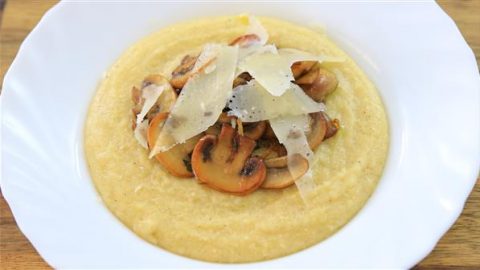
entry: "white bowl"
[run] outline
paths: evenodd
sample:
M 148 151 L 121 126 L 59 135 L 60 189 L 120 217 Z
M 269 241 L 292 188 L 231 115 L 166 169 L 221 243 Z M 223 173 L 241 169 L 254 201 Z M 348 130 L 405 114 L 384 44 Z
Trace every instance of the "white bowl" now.
M 62 2 L 49 11 L 24 42 L 5 78 L 2 101 L 3 119 L 2 163 L 3 169 L 1 187 L 20 228 L 47 262 L 57 268 L 156 267 L 221 267 L 226 265 L 201 262 L 174 255 L 143 241 L 122 225 L 103 205 L 90 180 L 83 153 L 83 128 L 87 107 L 104 72 L 126 48 L 142 37 L 167 25 L 187 19 L 209 15 L 248 13 L 278 17 L 304 25 L 322 24 L 333 39 L 354 58 L 378 87 L 389 115 L 391 143 L 386 169 L 377 190 L 359 214 L 335 235 L 311 248 L 283 258 L 240 266 L 245 267 L 378 267 L 409 268 L 427 255 L 460 214 L 466 199 L 475 182 L 480 162 L 480 80 L 474 56 L 451 19 L 434 2 L 412 3 L 229 3 L 96 3 L 87 2 Z

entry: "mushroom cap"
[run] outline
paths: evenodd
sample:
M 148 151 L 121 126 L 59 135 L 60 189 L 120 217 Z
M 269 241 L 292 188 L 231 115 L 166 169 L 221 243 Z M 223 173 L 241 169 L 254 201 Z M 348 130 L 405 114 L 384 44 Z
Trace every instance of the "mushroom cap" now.
M 313 113 L 309 114 L 310 120 L 310 129 L 307 135 L 307 139 L 310 147 L 314 151 L 321 143 L 323 141 L 327 131 L 327 121 L 325 117 L 323 112 L 316 112 L 318 113 Z
M 303 89 L 306 94 L 314 100 L 318 102 L 323 101 L 328 94 L 332 93 L 336 89 L 338 85 L 338 81 L 334 73 L 322 67 L 316 66 L 309 71 L 305 74 L 296 80 L 296 83 Z
M 172 77 L 170 81 L 171 84 L 174 88 L 179 89 L 183 88 L 183 87 L 186 83 L 192 74 L 191 73 L 192 70 L 198 58 L 198 56 L 194 56 L 186 55 L 181 61 L 180 65 L 175 68 L 171 73 Z
M 194 176 L 191 166 L 191 160 L 190 156 L 197 142 L 203 135 L 201 134 L 191 138 L 184 143 L 176 145 L 167 151 L 156 154 L 155 157 L 160 164 L 172 175 L 183 178 L 189 178 Z M 163 112 L 158 114 L 150 123 L 147 135 L 148 144 L 150 149 L 153 147 L 164 123 L 168 116 L 168 113 Z
M 301 61 L 293 63 L 291 67 L 292 73 L 295 79 L 297 79 L 309 71 L 314 65 L 318 63 L 317 61 Z
M 284 188 L 289 186 L 295 183 L 295 181 L 301 177 L 307 172 L 309 167 L 308 160 L 303 157 L 299 154 L 295 154 L 289 157 L 285 156 L 277 158 L 265 160 L 265 164 L 267 167 L 267 174 L 266 178 L 261 187 L 268 189 L 275 189 Z
M 257 189 L 264 181 L 266 174 L 266 168 L 262 159 L 255 157 L 250 157 L 255 145 L 255 141 L 245 136 L 239 135 L 229 124 L 223 124 L 222 129 L 218 137 L 214 135 L 207 135 L 200 139 L 195 148 L 192 154 L 192 168 L 198 180 L 215 189 L 226 192 L 238 195 L 245 195 Z

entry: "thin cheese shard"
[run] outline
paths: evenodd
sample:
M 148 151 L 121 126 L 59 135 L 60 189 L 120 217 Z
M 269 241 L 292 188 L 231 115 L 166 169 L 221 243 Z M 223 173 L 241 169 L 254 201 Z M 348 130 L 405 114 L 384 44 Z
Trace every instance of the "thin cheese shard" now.
M 259 40 L 260 45 L 265 45 L 268 40 L 269 36 L 267 31 L 263 26 L 258 20 L 256 17 L 250 15 L 249 18 L 249 25 L 247 30 L 247 34 L 254 34 L 260 38 L 260 42 Z
M 238 59 L 240 63 L 244 59 L 255 54 L 261 54 L 266 53 L 277 54 L 278 52 L 276 46 L 271 44 L 265 45 L 254 44 L 247 47 L 240 47 L 239 50 L 239 55 Z
M 342 58 L 321 55 L 317 56 L 309 53 L 294 49 L 284 48 L 275 53 L 267 51 L 264 51 L 260 53 L 254 53 L 246 57 L 240 62 L 238 67 L 241 72 L 247 72 L 254 78 L 270 93 L 275 96 L 281 96 L 290 86 L 290 84 L 294 79 L 291 69 L 291 65 L 296 62 L 303 61 L 316 61 L 321 62 L 330 61 L 342 61 Z
M 288 116 L 280 117 L 273 119 L 269 120 L 271 126 L 274 132 L 280 143 L 284 145 L 287 151 L 288 155 L 299 154 L 303 157 L 310 161 L 312 161 L 313 153 L 309 146 L 305 133 L 309 131 L 310 128 L 308 115 L 302 114 L 304 115 Z
M 165 123 L 153 149 L 150 153 L 150 157 L 155 156 L 158 152 L 166 151 L 178 143 L 183 143 L 188 139 L 204 131 L 215 123 L 221 113 L 231 94 L 238 53 L 238 47 L 215 44 L 209 50 L 217 50 L 216 57 L 212 64 L 217 68 L 208 73 L 204 72 L 200 72 L 189 79 L 180 94 Z
M 335 75 L 338 80 L 338 87 L 347 91 L 348 92 L 353 92 L 352 86 L 348 80 L 345 75 L 341 70 L 337 69 L 333 69 L 332 71 Z
M 275 96 L 281 96 L 289 87 L 292 80 L 293 82 L 293 76 L 289 66 L 279 54 L 267 52 L 257 53 L 251 55 L 240 61 L 238 67 L 241 72 L 247 72 L 270 93 Z
M 148 125 L 148 120 L 143 120 L 149 111 L 155 104 L 159 98 L 166 88 L 162 85 L 151 84 L 142 89 L 142 95 L 141 97 L 144 101 L 142 108 L 140 112 L 136 117 L 136 126 L 134 132 L 134 136 L 140 144 L 140 145 L 146 149 L 148 149 L 147 140 L 146 140 Z
M 312 177 L 311 166 L 313 158 L 313 151 L 310 149 L 306 135 L 310 128 L 309 123 L 308 115 L 299 115 L 297 116 L 289 116 L 276 118 L 269 121 L 272 128 L 280 143 L 284 145 L 287 151 L 288 159 L 288 166 L 291 173 L 293 174 L 294 166 L 294 159 L 292 158 L 295 154 L 299 154 L 309 161 L 309 171 L 299 179 L 294 182 L 299 190 L 301 197 L 306 201 L 309 195 L 315 188 L 315 183 Z
M 238 61 L 239 63 L 249 56 L 257 54 L 269 53 L 276 54 L 278 53 L 277 50 L 276 46 L 271 44 L 265 45 L 256 44 L 246 47 L 240 47 L 239 50 Z M 243 70 L 237 67 L 235 77 L 244 72 Z
M 148 149 L 147 137 L 147 133 L 149 125 L 149 121 L 147 120 L 145 120 L 140 123 L 136 125 L 136 127 L 134 131 L 134 135 L 135 139 L 139 142 L 140 145 L 146 149 Z
M 201 69 L 205 69 L 205 73 L 209 73 L 215 69 L 215 66 L 213 62 L 214 60 L 217 56 L 219 52 L 217 48 L 218 45 L 209 43 L 204 46 L 202 52 L 197 59 L 193 68 L 192 69 L 192 74 L 194 74 L 203 70 Z
M 137 125 L 141 123 L 147 114 L 149 110 L 153 107 L 160 96 L 165 89 L 166 88 L 162 85 L 161 85 L 152 84 L 142 89 L 142 97 L 144 100 L 144 104 L 143 104 L 141 112 L 137 115 L 136 121 Z
M 229 101 L 228 106 L 231 110 L 227 114 L 236 116 L 244 122 L 253 122 L 271 119 L 283 116 L 299 115 L 322 111 L 326 108 L 323 103 L 317 103 L 305 94 L 303 90 L 296 84 L 290 83 L 288 90 L 281 96 L 273 96 L 255 80 L 251 80 L 245 85 L 238 86 L 233 90 L 233 94 Z
M 250 55 L 267 52 L 273 53 L 277 53 L 277 49 L 275 45 L 265 45 L 269 37 L 268 32 L 254 16 L 248 16 L 249 24 L 248 28 L 245 35 L 256 35 L 259 39 L 252 42 L 247 43 L 246 46 L 240 46 L 239 49 L 238 60 L 241 61 Z M 236 76 L 243 71 L 238 70 Z

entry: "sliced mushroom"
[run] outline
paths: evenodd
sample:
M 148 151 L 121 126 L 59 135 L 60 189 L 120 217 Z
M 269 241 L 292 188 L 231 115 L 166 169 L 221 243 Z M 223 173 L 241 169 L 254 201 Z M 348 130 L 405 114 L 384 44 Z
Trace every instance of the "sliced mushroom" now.
M 142 99 L 141 95 L 142 93 L 140 89 L 134 86 L 132 89 L 131 94 L 131 98 L 134 104 L 137 105 L 142 105 Z M 139 111 L 141 108 L 140 106 Z
M 137 124 L 136 121 L 137 116 L 141 111 L 144 101 L 141 96 L 141 92 L 142 93 L 140 89 L 134 86 L 131 91 L 131 97 L 134 104 L 134 106 L 131 111 L 132 111 L 132 123 L 131 127 L 133 131 L 135 129 Z
M 265 121 L 258 121 L 260 122 L 244 123 L 243 124 L 243 130 L 244 136 L 246 136 L 254 140 L 258 140 L 262 136 L 266 129 L 267 125 Z
M 325 120 L 326 124 L 326 133 L 324 137 L 324 141 L 325 140 L 335 135 L 340 127 L 340 124 L 338 119 L 335 119 L 331 120 L 331 119 L 327 114 L 323 112 L 322 115 L 322 116 Z
M 210 135 L 216 135 L 220 134 L 222 124 L 231 124 L 233 120 L 238 127 L 240 135 L 243 135 L 255 140 L 259 139 L 263 134 L 265 130 L 267 125 L 265 121 L 256 122 L 248 123 L 242 123 L 239 119 L 234 116 L 229 116 L 225 113 L 221 113 L 216 123 L 208 128 L 205 132 Z M 242 129 L 240 133 L 240 128 Z
M 209 65 L 213 63 L 216 57 L 207 57 L 209 58 L 199 60 L 199 56 L 194 56 L 186 55 L 182 60 L 179 66 L 171 72 L 172 77 L 170 81 L 171 85 L 177 89 L 178 94 L 184 86 L 191 77 L 196 74 L 204 71 Z
M 291 185 L 298 179 L 304 175 L 308 170 L 309 167 L 308 160 L 304 158 L 299 154 L 296 154 L 291 156 L 289 161 L 287 156 L 283 156 L 278 158 L 273 159 L 265 160 L 265 164 L 267 168 L 267 174 L 266 178 L 261 187 L 268 189 L 277 189 L 287 187 Z
M 318 113 L 313 113 L 309 114 L 310 122 L 310 129 L 308 133 L 306 134 L 309 145 L 312 150 L 315 150 L 320 144 L 323 140 L 327 131 L 327 121 L 323 115 L 325 113 L 321 112 L 316 112 Z
M 178 177 L 187 178 L 194 176 L 191 165 L 191 154 L 195 146 L 203 135 L 203 133 L 187 140 L 185 143 L 175 145 L 175 146 L 167 151 L 158 153 L 155 157 L 162 166 L 171 174 Z M 159 113 L 151 122 L 148 130 L 147 137 L 149 149 L 152 149 L 167 117 L 168 117 L 168 113 Z
M 180 65 L 172 71 L 172 77 L 170 81 L 171 85 L 175 88 L 178 89 L 184 88 L 183 87 L 192 74 L 191 73 L 192 69 L 193 69 L 198 58 L 198 56 L 194 56 L 186 55 L 181 61 Z
M 338 81 L 335 74 L 327 70 L 327 69 L 316 66 L 310 70 L 305 74 L 295 81 L 304 91 L 304 92 L 314 100 L 318 102 L 323 101 L 327 95 L 333 92 L 337 87 Z
M 217 121 L 217 123 L 226 123 L 230 124 L 232 120 L 234 120 L 237 118 L 234 116 L 227 116 L 229 115 L 225 112 L 222 112 L 219 117 Z
M 278 168 L 287 167 L 288 165 L 288 159 L 287 155 L 286 155 L 275 158 L 269 159 L 264 160 L 264 162 L 268 169 L 269 168 Z
M 169 112 L 175 103 L 177 98 L 177 96 L 175 92 L 171 86 L 166 78 L 158 74 L 153 74 L 155 75 L 150 75 L 145 78 L 143 82 L 142 87 L 144 88 L 152 84 L 159 85 L 163 85 L 166 87 L 160 96 L 157 100 L 155 104 L 149 111 L 145 117 L 150 121 L 159 113 L 165 112 Z
M 241 125 L 241 121 L 239 119 L 234 116 L 228 116 L 227 113 L 223 112 L 224 113 L 221 113 L 215 124 L 209 127 L 205 132 L 206 134 L 211 135 L 219 135 L 222 128 L 223 124 L 229 124 L 235 128 L 240 128 L 238 125 L 239 121 Z M 241 126 L 242 130 L 240 131 L 239 129 L 238 131 L 240 135 L 243 135 L 243 125 Z
M 295 62 L 291 67 L 292 72 L 295 79 L 297 79 L 301 76 L 308 72 L 317 62 L 315 61 L 302 61 L 298 62 Z
M 266 168 L 262 159 L 250 156 L 255 146 L 255 141 L 245 136 L 240 136 L 229 124 L 223 124 L 220 136 L 208 135 L 202 137 L 195 147 L 192 156 L 192 168 L 198 180 L 217 190 L 232 193 L 238 195 L 245 195 L 257 189 L 264 181 L 266 173 Z
M 132 101 L 134 102 L 134 106 L 132 109 L 133 118 L 132 116 L 132 129 L 135 129 L 136 126 L 137 116 L 142 110 L 145 101 L 142 97 L 143 92 L 145 88 L 153 84 L 160 86 L 164 86 L 165 88 L 153 106 L 149 110 L 143 119 L 147 119 L 150 121 L 159 113 L 164 112 L 168 112 L 172 108 L 176 101 L 177 96 L 175 92 L 166 78 L 159 74 L 153 74 L 146 77 L 142 83 L 141 89 L 134 87 L 132 89 Z
M 287 152 L 284 146 L 277 141 L 279 140 L 274 139 L 264 140 L 266 139 L 262 139 L 257 141 L 257 148 L 253 151 L 252 156 L 256 156 L 265 160 L 270 159 L 271 159 L 283 156 L 287 154 Z
M 215 136 L 219 134 L 220 134 L 221 129 L 222 125 L 222 124 L 218 122 L 208 128 L 205 132 L 207 135 L 215 135 Z
M 271 127 L 269 122 L 267 122 L 267 125 L 263 135 L 262 138 L 269 139 L 276 139 L 276 136 L 272 128 Z
M 231 42 L 230 43 L 229 45 L 238 45 L 243 48 L 248 47 L 260 41 L 260 37 L 255 34 L 247 34 L 238 37 Z
M 228 116 L 226 112 L 222 112 L 214 125 L 210 126 L 205 132 L 206 134 L 211 135 L 219 135 L 223 124 L 230 124 L 233 122 L 231 121 L 236 122 L 236 117 L 234 116 Z
M 247 72 L 243 72 L 236 77 L 233 82 L 233 88 L 234 88 L 240 85 L 244 85 L 248 83 L 252 78 L 252 76 Z

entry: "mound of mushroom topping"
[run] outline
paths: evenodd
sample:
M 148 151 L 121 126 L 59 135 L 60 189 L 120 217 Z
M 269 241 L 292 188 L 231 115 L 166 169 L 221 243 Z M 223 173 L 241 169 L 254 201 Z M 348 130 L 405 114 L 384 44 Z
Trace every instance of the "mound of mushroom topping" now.
M 308 194 L 314 186 L 310 171 L 313 154 L 323 141 L 335 135 L 340 127 L 338 119 L 331 120 L 325 111 L 325 98 L 337 88 L 338 82 L 336 75 L 324 66 L 325 62 L 343 61 L 335 57 L 316 55 L 290 48 L 278 48 L 273 44 L 267 44 L 268 33 L 255 18 L 249 16 L 247 32 L 227 44 L 206 44 L 197 55 L 185 55 L 169 76 L 158 74 L 147 76 L 139 87 L 132 87 L 133 110 L 132 128 L 135 137 L 141 146 L 148 149 L 150 158 L 155 157 L 164 169 L 174 176 L 181 178 L 196 178 L 198 182 L 218 191 L 239 195 L 249 194 L 258 189 L 281 189 L 296 184 L 302 196 Z

